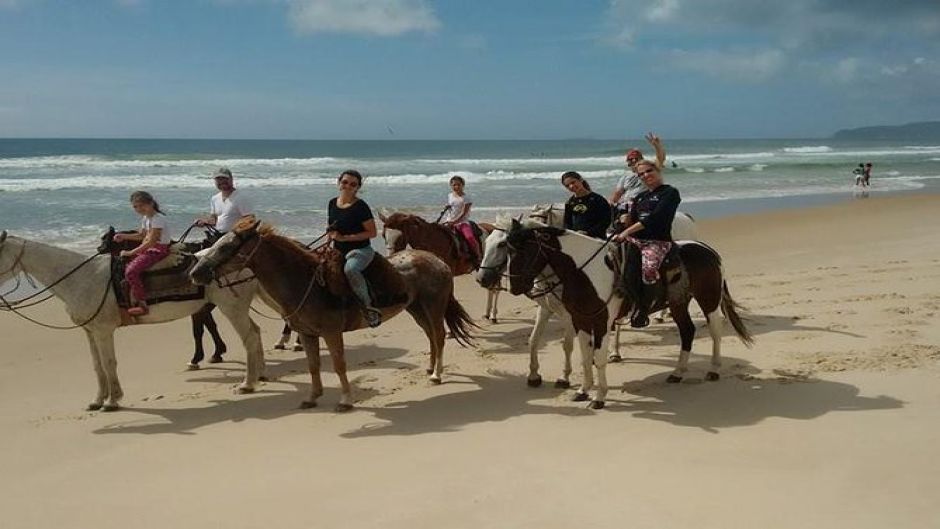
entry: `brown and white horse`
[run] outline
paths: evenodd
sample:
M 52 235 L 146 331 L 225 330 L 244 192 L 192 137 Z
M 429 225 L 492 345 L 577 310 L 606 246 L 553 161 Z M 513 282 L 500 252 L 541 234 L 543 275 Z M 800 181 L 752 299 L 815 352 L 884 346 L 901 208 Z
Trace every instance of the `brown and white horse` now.
M 608 388 L 606 376 L 608 333 L 623 304 L 631 305 L 631 300 L 620 297 L 615 290 L 615 272 L 604 262 L 606 242 L 576 233 L 533 223 L 524 225 L 514 220 L 506 241 L 509 254 L 510 293 L 517 295 L 531 291 L 537 277 L 549 266 L 563 287 L 561 301 L 571 318 L 581 350 L 584 382 L 573 400 L 580 401 L 588 400 L 594 381 L 592 365 L 597 371 L 598 390 L 590 406 L 595 409 L 603 408 Z M 720 257 L 713 249 L 699 242 L 688 242 L 680 245 L 683 270 L 689 280 L 669 288 L 668 306 L 680 333 L 681 345 L 678 365 L 668 378 L 668 382 L 679 382 L 686 371 L 696 329 L 687 310 L 691 299 L 695 299 L 706 316 L 709 332 L 713 342 L 711 368 L 705 380 L 719 380 L 722 313 L 729 319 L 738 337 L 748 346 L 753 340 L 736 310 L 738 306 L 731 296 L 723 276 Z
M 387 215 L 380 213 L 380 219 L 383 223 L 382 233 L 390 256 L 408 247 L 428 251 L 436 255 L 450 267 L 454 277 L 472 273 L 476 267 L 469 256 L 460 251 L 457 238 L 462 236 L 442 224 L 429 222 L 419 216 L 402 212 L 397 212 Z M 488 289 L 484 318 L 496 323 L 498 319 L 497 302 L 501 286 L 497 284 Z M 494 231 L 494 226 L 487 223 L 477 223 L 483 233 L 481 238 L 479 252 L 482 257 L 486 237 Z
M 189 275 L 196 284 L 209 284 L 216 273 L 245 268 L 250 268 L 261 285 L 277 306 L 277 310 L 295 332 L 300 333 L 312 381 L 310 398 L 302 402 L 301 407 L 314 407 L 324 391 L 320 376 L 319 337 L 324 337 L 342 387 L 342 395 L 335 411 L 352 410 L 351 388 L 346 373 L 343 333 L 368 327 L 357 304 L 353 299 L 342 269 L 342 257 L 334 250 L 327 248 L 311 252 L 295 241 L 276 234 L 273 228 L 246 217 L 204 253 Z M 447 265 L 432 254 L 424 251 L 411 250 L 400 252 L 388 259 L 389 266 L 377 269 L 384 275 L 377 279 L 366 270 L 367 277 L 372 277 L 374 289 L 398 281 L 406 295 L 396 303 L 380 307 L 383 322 L 405 309 L 424 331 L 430 343 L 430 373 L 432 382 L 441 383 L 446 326 L 461 344 L 471 341 L 470 329 L 474 324 L 453 294 L 453 277 Z M 370 266 L 377 266 L 378 256 Z

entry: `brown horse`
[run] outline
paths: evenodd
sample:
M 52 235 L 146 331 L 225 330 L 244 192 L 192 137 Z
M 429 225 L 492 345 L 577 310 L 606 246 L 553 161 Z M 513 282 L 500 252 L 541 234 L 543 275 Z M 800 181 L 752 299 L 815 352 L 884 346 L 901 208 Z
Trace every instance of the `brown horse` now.
M 400 212 L 396 212 L 387 216 L 378 214 L 383 224 L 382 234 L 390 256 L 409 247 L 433 253 L 447 264 L 455 277 L 472 273 L 479 264 L 474 262 L 473 256 L 461 250 L 459 239 L 461 235 L 445 225 L 430 222 L 416 215 Z M 484 318 L 497 323 L 497 303 L 500 285 L 498 284 L 488 289 Z M 492 233 L 495 228 L 491 223 L 476 223 L 482 233 L 478 242 L 477 255 L 483 257 L 483 244 L 488 234 Z
M 351 388 L 347 378 L 344 354 L 343 333 L 368 327 L 344 275 L 342 255 L 327 246 L 311 252 L 291 239 L 276 234 L 272 228 L 247 217 L 207 250 L 189 275 L 196 284 L 208 284 L 215 274 L 242 267 L 251 269 L 264 289 L 277 304 L 279 312 L 292 329 L 300 333 L 312 379 L 311 398 L 302 402 L 301 407 L 314 407 L 323 390 L 320 374 L 319 337 L 324 337 L 342 387 L 342 397 L 335 411 L 346 411 L 352 408 Z M 406 309 L 427 335 L 430 346 L 430 380 L 435 383 L 441 382 L 446 325 L 460 344 L 467 344 L 471 341 L 470 328 L 475 325 L 453 295 L 453 277 L 447 265 L 429 252 L 405 250 L 388 259 L 377 255 L 365 273 L 384 321 Z

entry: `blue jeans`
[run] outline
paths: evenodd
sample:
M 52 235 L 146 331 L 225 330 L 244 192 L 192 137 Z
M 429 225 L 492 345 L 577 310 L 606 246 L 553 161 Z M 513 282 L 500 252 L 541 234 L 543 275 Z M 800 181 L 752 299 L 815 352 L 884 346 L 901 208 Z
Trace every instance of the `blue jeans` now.
M 353 291 L 366 308 L 372 308 L 372 302 L 369 293 L 367 283 L 362 273 L 372 261 L 375 255 L 374 249 L 370 246 L 349 251 L 345 257 L 344 272 L 348 280 Z

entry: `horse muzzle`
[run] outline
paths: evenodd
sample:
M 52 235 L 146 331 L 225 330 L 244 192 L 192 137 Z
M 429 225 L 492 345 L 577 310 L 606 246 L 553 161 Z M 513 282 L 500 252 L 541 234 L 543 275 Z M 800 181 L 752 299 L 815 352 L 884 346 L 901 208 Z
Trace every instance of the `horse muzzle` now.
M 496 270 L 487 268 L 479 268 L 475 277 L 478 284 L 485 288 L 493 288 L 498 282 L 500 275 Z
M 189 278 L 194 284 L 203 286 L 209 284 L 215 277 L 215 269 L 210 265 L 200 260 L 189 273 Z

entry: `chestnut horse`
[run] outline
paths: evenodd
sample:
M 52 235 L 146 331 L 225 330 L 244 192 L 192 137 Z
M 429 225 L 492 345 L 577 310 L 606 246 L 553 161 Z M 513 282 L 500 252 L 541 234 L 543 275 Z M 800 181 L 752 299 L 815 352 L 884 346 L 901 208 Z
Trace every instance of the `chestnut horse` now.
M 424 250 L 433 253 L 447 264 L 455 277 L 472 273 L 477 267 L 469 256 L 460 251 L 458 237 L 463 237 L 452 229 L 438 223 L 432 223 L 418 216 L 402 212 L 396 212 L 386 216 L 380 212 L 379 216 L 383 224 L 382 234 L 390 256 L 409 246 L 414 249 Z M 501 288 L 498 283 L 488 289 L 484 318 L 497 323 L 497 300 Z M 493 225 L 485 223 L 477 223 L 483 233 L 478 248 L 479 254 L 482 259 L 485 238 L 495 229 Z
M 573 400 L 586 401 L 594 384 L 593 367 L 597 369 L 598 391 L 590 405 L 595 409 L 603 408 L 608 387 L 606 377 L 608 331 L 622 310 L 626 312 L 632 305 L 632 299 L 621 297 L 615 288 L 616 272 L 604 262 L 607 242 L 576 233 L 531 222 L 525 225 L 514 220 L 505 240 L 509 256 L 510 293 L 518 295 L 531 291 L 535 280 L 548 266 L 563 288 L 560 297 L 576 331 L 582 355 L 583 383 Z M 711 368 L 704 379 L 711 381 L 719 380 L 722 314 L 727 317 L 737 335 L 745 345 L 751 346 L 753 339 L 736 310 L 740 307 L 732 298 L 723 274 L 720 256 L 711 248 L 700 242 L 688 241 L 679 244 L 684 280 L 669 284 L 666 301 L 680 334 L 681 347 L 678 364 L 666 382 L 679 383 L 686 372 L 695 332 L 688 308 L 692 299 L 696 300 L 705 315 L 713 344 Z
M 311 252 L 292 239 L 276 234 L 272 228 L 248 216 L 206 251 L 189 274 L 196 284 L 209 284 L 216 273 L 227 273 L 234 269 L 249 268 L 275 303 L 278 311 L 292 329 L 300 333 L 312 380 L 311 396 L 300 404 L 305 408 L 314 407 L 323 391 L 320 375 L 319 336 L 324 338 L 342 387 L 342 395 L 335 411 L 348 411 L 353 407 L 344 354 L 343 333 L 368 327 L 344 275 L 342 256 L 330 247 L 323 247 Z M 373 292 L 403 294 L 396 300 L 378 306 L 384 322 L 405 309 L 424 331 L 430 343 L 430 381 L 441 383 L 446 325 L 460 344 L 469 344 L 473 322 L 453 295 L 453 277 L 448 266 L 429 252 L 412 250 L 400 252 L 388 259 L 377 255 L 364 275 L 370 279 Z

